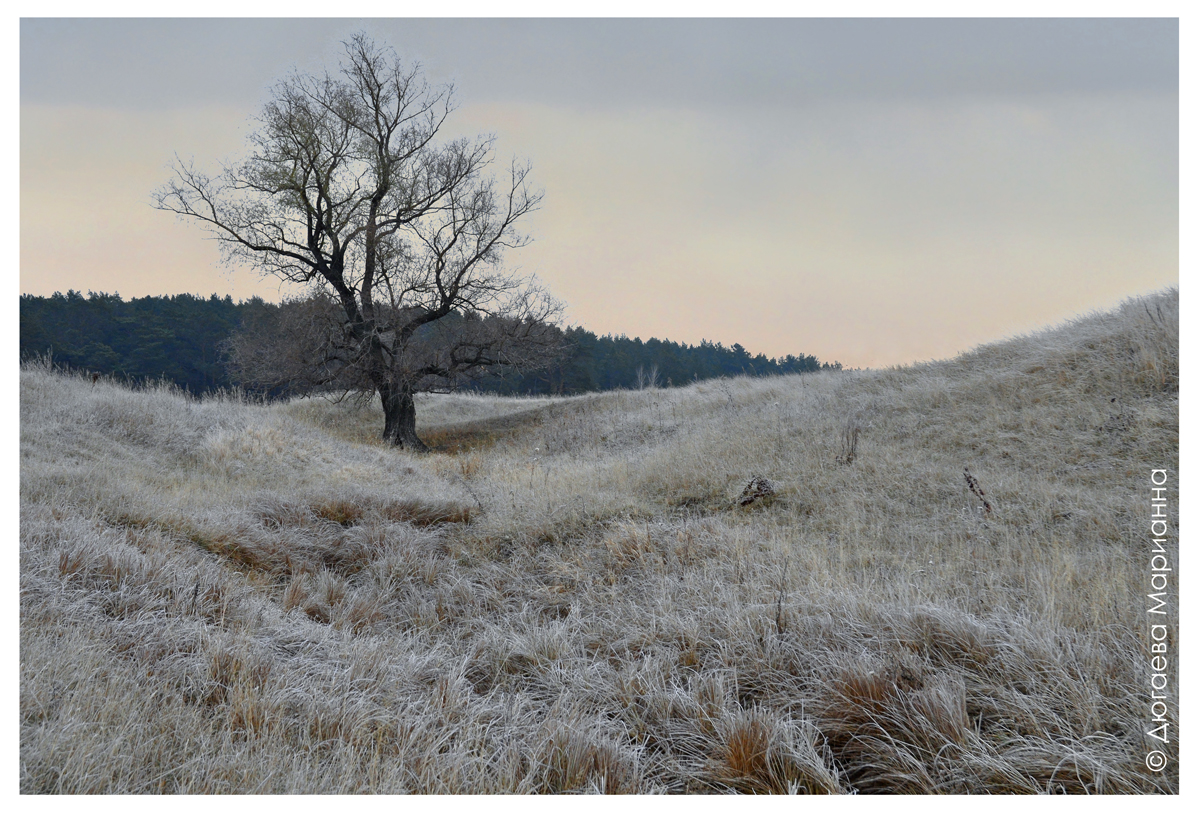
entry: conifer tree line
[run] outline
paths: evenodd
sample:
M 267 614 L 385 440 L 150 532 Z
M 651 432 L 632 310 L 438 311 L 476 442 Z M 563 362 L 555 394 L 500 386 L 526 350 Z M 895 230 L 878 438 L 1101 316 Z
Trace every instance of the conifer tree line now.
M 263 301 L 235 303 L 230 296 L 203 298 L 187 294 L 137 298 L 123 301 L 120 295 L 90 292 L 87 296 L 73 290 L 48 297 L 20 295 L 20 358 L 49 355 L 56 366 L 116 376 L 130 381 L 166 379 L 195 394 L 235 386 L 227 372 L 221 345 L 239 325 L 247 309 L 256 307 Z
M 134 298 L 126 301 L 116 294 L 89 292 L 87 296 L 73 290 L 48 297 L 20 295 L 20 358 L 49 355 L 57 366 L 109 375 L 132 381 L 166 379 L 195 394 L 238 386 L 226 366 L 223 344 L 255 310 L 266 311 L 280 307 L 256 297 L 235 303 L 230 296 L 205 298 L 188 294 Z M 761 376 L 840 369 L 839 363 L 822 363 L 814 356 L 801 354 L 775 358 L 752 354 L 739 344 L 729 347 L 706 340 L 697 345 L 661 340 L 598 335 L 578 326 L 565 329 L 570 349 L 564 358 L 547 370 L 526 374 L 504 371 L 469 384 L 465 388 L 507 395 L 544 394 L 568 395 L 622 388 L 681 386 L 699 380 L 738 375 Z

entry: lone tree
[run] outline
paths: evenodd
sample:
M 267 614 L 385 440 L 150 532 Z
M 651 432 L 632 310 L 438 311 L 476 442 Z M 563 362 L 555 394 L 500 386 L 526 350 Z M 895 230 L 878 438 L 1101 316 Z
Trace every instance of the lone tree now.
M 248 262 L 265 274 L 309 286 L 310 297 L 286 303 L 271 317 L 248 326 L 231 343 L 233 366 L 244 382 L 303 391 L 379 393 L 385 416 L 383 439 L 405 448 L 426 450 L 415 429 L 414 393 L 445 390 L 497 366 L 528 370 L 550 363 L 561 349 L 564 334 L 555 326 L 562 307 L 532 279 L 504 269 L 503 251 L 528 244 L 516 223 L 538 206 L 542 194 L 528 187 L 529 166 L 512 163 L 502 184 L 485 171 L 492 161 L 493 140 L 488 137 L 439 141 L 438 136 L 453 106 L 451 86 L 430 87 L 417 66 L 405 66 L 393 50 L 359 34 L 347 42 L 339 72 L 318 76 L 295 73 L 277 84 L 259 116 L 249 157 L 211 177 L 177 158 L 174 179 L 155 192 L 156 207 L 200 222 L 216 236 L 227 262 Z

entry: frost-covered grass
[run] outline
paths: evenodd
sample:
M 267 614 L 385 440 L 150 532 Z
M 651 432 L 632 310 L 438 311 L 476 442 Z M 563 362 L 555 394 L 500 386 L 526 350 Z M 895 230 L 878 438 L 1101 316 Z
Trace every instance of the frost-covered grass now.
M 1029 792 L 1176 792 L 1179 782 L 1174 742 L 1166 774 L 1146 771 L 1148 471 L 1178 472 L 1178 292 L 1169 291 L 1033 335 L 990 345 L 948 361 L 890 370 L 706 382 L 686 387 L 537 400 L 465 395 L 425 397 L 418 405 L 421 435 L 445 451 L 418 457 L 380 444 L 377 406 L 312 400 L 265 406 L 231 398 L 196 401 L 168 388 L 133 389 L 28 365 L 21 374 L 21 787 L 24 792 Z M 770 478 L 776 494 L 741 508 L 736 500 L 752 476 Z M 992 510 L 967 487 L 967 467 Z

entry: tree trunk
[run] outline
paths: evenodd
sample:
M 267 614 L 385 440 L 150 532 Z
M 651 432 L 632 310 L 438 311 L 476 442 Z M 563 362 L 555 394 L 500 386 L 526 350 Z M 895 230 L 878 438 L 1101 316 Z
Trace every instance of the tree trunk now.
M 415 404 L 412 391 L 405 387 L 393 385 L 378 386 L 385 415 L 384 440 L 394 445 L 416 452 L 426 452 L 430 450 L 416 434 L 415 425 L 416 417 Z

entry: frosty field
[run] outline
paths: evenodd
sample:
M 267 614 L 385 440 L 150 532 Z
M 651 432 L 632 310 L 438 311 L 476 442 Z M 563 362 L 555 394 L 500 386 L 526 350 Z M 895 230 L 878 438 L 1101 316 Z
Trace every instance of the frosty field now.
M 1172 793 L 1178 790 L 1177 746 L 1149 740 L 1149 476 L 1153 468 L 1178 476 L 1178 294 L 1173 289 L 1034 334 L 982 347 L 951 360 L 895 369 L 702 382 L 683 388 L 611 392 L 568 398 L 507 399 L 464 394 L 427 397 L 418 404 L 418 432 L 438 452 L 417 456 L 381 444 L 379 406 L 308 400 L 263 405 L 234 395 L 196 400 L 167 387 L 135 388 L 27 363 L 21 371 L 20 662 L 20 790 L 27 793 L 415 792 L 422 793 L 665 792 Z M 767 479 L 770 493 L 739 505 L 752 478 Z M 1145 768 L 1150 748 L 1167 752 L 1165 772 Z M 1170 697 L 1177 700 L 1176 660 L 1170 658 Z

